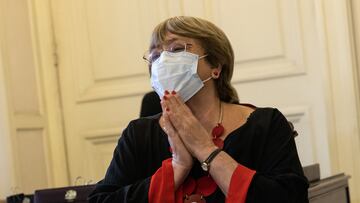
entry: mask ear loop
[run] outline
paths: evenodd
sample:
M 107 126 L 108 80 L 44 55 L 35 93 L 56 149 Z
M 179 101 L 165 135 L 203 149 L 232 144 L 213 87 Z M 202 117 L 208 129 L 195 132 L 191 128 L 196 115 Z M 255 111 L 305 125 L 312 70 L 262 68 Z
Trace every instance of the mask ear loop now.
M 212 79 L 218 79 L 219 73 L 218 71 L 214 71 L 212 74 L 212 76 L 211 76 L 206 79 L 202 81 L 204 83 Z M 203 56 L 201 57 L 203 57 L 207 56 L 205 55 Z
M 204 58 L 208 56 L 208 54 L 204 54 L 204 55 L 198 57 L 198 59 L 200 59 Z
M 211 75 L 210 77 L 202 81 L 204 83 L 212 79 L 213 79 Z

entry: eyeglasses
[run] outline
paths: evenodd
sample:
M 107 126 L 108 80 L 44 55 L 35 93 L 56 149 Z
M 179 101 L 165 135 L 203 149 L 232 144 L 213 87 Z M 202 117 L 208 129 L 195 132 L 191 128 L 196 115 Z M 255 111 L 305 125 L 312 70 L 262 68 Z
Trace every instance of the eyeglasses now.
M 150 65 L 158 59 L 163 51 L 166 51 L 174 53 L 186 51 L 193 46 L 191 45 L 193 44 L 182 42 L 176 42 L 168 45 L 165 49 L 161 49 L 157 48 L 146 51 L 143 56 L 143 59 Z

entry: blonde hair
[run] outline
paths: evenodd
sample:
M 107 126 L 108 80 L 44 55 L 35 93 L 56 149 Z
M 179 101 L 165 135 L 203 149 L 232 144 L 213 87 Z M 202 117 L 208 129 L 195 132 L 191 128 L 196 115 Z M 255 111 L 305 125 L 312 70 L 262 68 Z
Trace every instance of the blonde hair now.
M 168 32 L 182 36 L 197 39 L 201 44 L 207 55 L 206 59 L 213 68 L 221 66 L 222 70 L 218 79 L 214 80 L 218 95 L 221 101 L 232 103 L 239 103 L 239 100 L 236 91 L 231 84 L 231 80 L 234 66 L 234 54 L 230 43 L 224 32 L 214 24 L 206 20 L 200 18 L 184 16 L 178 16 L 167 19 L 158 25 L 157 25 L 153 31 L 149 48 L 152 50 L 163 44 L 165 39 L 166 33 Z

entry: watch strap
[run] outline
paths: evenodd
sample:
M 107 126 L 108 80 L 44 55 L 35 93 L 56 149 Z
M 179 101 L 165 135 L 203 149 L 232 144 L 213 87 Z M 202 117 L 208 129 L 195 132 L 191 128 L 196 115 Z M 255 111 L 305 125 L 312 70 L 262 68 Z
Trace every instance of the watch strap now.
M 207 165 L 205 166 L 209 167 L 211 162 L 222 150 L 221 148 L 218 148 L 214 150 L 202 163 L 202 165 Z M 208 167 L 206 171 L 210 170 L 209 169 Z

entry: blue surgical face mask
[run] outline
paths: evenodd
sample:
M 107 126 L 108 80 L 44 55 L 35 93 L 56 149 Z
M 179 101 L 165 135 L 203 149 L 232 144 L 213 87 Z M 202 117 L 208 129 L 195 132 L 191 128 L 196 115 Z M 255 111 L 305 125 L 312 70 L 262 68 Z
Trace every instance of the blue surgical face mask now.
M 151 85 L 161 99 L 164 95 L 164 91 L 166 90 L 170 91 L 175 90 L 180 96 L 184 102 L 188 101 L 191 97 L 195 95 L 204 85 L 204 83 L 213 78 L 210 77 L 203 81 L 200 78 L 197 73 L 198 60 L 206 56 L 206 55 L 199 57 L 198 55 L 188 52 L 184 51 L 180 52 L 173 52 L 163 51 L 158 59 L 152 63 L 151 70 Z

